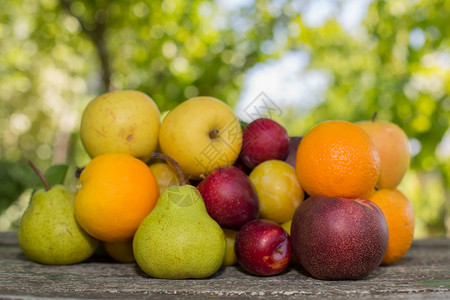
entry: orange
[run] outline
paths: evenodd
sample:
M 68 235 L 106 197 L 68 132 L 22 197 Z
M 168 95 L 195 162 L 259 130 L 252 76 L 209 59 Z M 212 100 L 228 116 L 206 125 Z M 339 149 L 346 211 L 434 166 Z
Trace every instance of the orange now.
M 354 198 L 368 196 L 374 189 L 380 173 L 380 160 L 377 150 L 366 133 L 356 125 L 346 121 L 325 121 L 315 126 L 306 133 L 298 146 L 296 160 L 296 171 L 301 187 L 310 195 L 320 195 L 336 197 Z
M 140 224 L 153 208 L 159 196 L 158 184 L 153 174 L 144 162 L 128 154 L 122 153 L 108 153 L 94 157 L 82 172 L 79 181 L 79 187 L 75 199 L 75 214 L 78 221 L 85 231 L 97 239 L 108 242 L 116 242 L 131 239 Z
M 389 234 L 388 246 L 384 256 L 381 262 L 381 265 L 389 265 L 397 261 L 404 256 L 412 244 L 414 231 L 414 213 L 412 205 L 406 196 L 398 190 L 386 189 L 382 189 L 375 192 L 370 198 L 371 201 L 378 205 L 384 214 L 388 224 Z

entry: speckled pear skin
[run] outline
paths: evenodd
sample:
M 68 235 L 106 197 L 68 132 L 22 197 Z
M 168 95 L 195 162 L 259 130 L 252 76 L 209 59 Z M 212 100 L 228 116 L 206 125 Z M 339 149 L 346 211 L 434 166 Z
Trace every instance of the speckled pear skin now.
M 134 235 L 133 245 L 134 253 L 137 263 L 143 271 L 152 277 L 170 279 L 201 278 L 206 278 L 212 275 L 220 268 L 225 255 L 226 241 L 223 230 L 208 214 L 203 200 L 197 189 L 190 185 L 182 186 L 169 186 L 158 200 L 155 207 L 143 221 Z
M 95 251 L 99 243 L 98 241 L 87 234 L 80 226 L 75 219 L 74 204 L 74 194 L 66 189 L 63 185 L 56 185 L 48 191 L 42 189 L 35 192 L 28 207 L 25 211 L 21 219 L 18 230 L 18 239 L 19 245 L 25 255 L 31 260 L 42 264 L 57 265 L 66 265 L 78 263 L 83 261 L 90 257 Z

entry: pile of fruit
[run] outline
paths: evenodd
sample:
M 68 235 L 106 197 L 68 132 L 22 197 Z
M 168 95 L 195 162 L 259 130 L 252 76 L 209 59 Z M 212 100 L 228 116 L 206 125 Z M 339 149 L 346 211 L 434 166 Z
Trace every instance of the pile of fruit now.
M 79 174 L 77 189 L 73 192 L 61 183 L 51 187 L 43 174 L 30 162 L 33 168 L 43 181 L 46 188 L 35 192 L 20 222 L 18 234 L 19 245 L 29 259 L 44 264 L 73 264 L 85 261 L 100 249 L 119 262 L 136 262 L 150 277 L 176 279 L 185 278 L 206 278 L 216 273 L 221 267 L 238 264 L 249 274 L 267 276 L 279 274 L 289 266 L 303 268 L 315 278 L 328 280 L 365 278 L 380 265 L 389 265 L 399 260 L 408 250 L 413 240 L 414 216 L 410 202 L 397 188 L 409 166 L 410 156 L 407 137 L 399 127 L 392 123 L 373 120 L 354 123 L 334 120 L 318 123 L 302 137 L 289 137 L 284 127 L 270 118 L 259 118 L 248 124 L 239 121 L 229 107 L 223 102 L 211 97 L 194 97 L 179 104 L 161 120 L 160 111 L 149 96 L 137 91 L 125 90 L 103 94 L 91 101 L 83 112 L 80 128 L 82 144 L 92 159 Z

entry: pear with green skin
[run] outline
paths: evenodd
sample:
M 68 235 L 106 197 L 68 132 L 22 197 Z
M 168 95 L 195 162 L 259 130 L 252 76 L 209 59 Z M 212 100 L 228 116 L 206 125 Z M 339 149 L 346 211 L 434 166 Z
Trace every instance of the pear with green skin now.
M 80 227 L 75 218 L 74 205 L 74 194 L 62 185 L 56 185 L 51 188 L 46 180 L 36 168 L 35 170 L 43 181 L 46 188 L 36 191 L 32 197 L 29 206 L 25 211 L 21 219 L 18 230 L 18 239 L 19 245 L 25 255 L 31 260 L 42 264 L 57 265 L 66 265 L 78 263 L 83 261 L 90 257 L 95 251 L 99 243 L 98 241 L 90 236 Z
M 199 278 L 206 278 L 212 275 L 220 268 L 224 258 L 226 246 L 226 239 L 222 229 L 208 214 L 203 199 L 197 189 L 189 184 L 180 186 L 169 186 L 159 198 L 155 207 L 143 221 L 136 232 L 133 241 L 134 256 L 139 267 L 151 277 L 170 279 Z

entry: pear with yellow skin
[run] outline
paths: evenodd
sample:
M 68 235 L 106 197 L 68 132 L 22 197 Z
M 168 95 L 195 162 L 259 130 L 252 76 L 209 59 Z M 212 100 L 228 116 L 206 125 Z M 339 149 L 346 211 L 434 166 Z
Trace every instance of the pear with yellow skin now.
M 375 147 L 380 157 L 381 169 L 377 185 L 381 189 L 385 188 L 390 189 L 394 189 L 399 185 L 410 165 L 411 157 L 408 138 L 404 131 L 397 125 L 393 123 L 376 119 L 377 114 L 375 113 L 371 121 L 364 121 L 356 122 L 355 124 L 365 131 L 369 136 Z
M 176 160 L 183 172 L 193 179 L 200 179 L 219 166 L 232 165 L 237 159 L 242 147 L 242 127 L 231 108 L 223 102 L 213 97 L 200 96 L 186 100 L 178 105 L 166 115 L 161 125 L 159 133 L 159 145 L 162 152 Z
M 224 259 L 226 247 L 226 239 L 222 229 L 208 214 L 203 200 L 198 190 L 192 185 L 172 186 L 168 187 L 158 200 L 156 206 L 143 221 L 136 231 L 133 241 L 134 256 L 139 267 L 151 277 L 169 279 L 202 278 L 210 277 L 220 268 Z
M 157 150 L 160 125 L 160 111 L 152 98 L 145 94 L 136 90 L 117 90 L 100 95 L 91 101 L 86 107 L 82 115 L 80 127 L 80 134 L 81 140 L 86 151 L 91 157 L 106 153 L 127 153 L 144 161 L 147 162 L 151 159 L 153 151 Z

